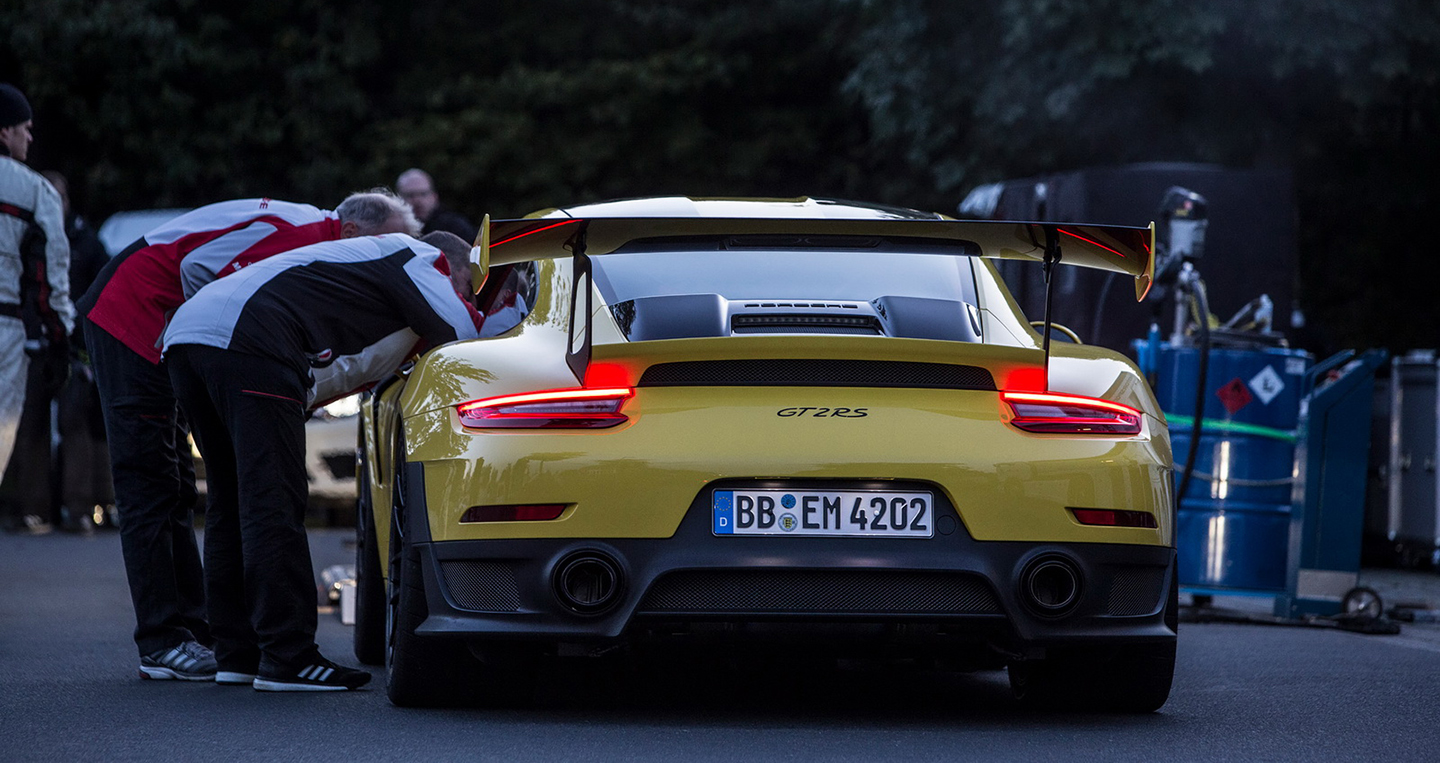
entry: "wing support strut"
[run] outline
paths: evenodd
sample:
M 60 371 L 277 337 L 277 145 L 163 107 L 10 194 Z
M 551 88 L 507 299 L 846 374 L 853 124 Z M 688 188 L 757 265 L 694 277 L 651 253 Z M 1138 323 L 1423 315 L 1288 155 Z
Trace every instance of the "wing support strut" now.
M 1049 376 L 1053 291 L 1053 267 L 1061 261 L 1061 250 L 1057 226 L 1047 225 L 1043 227 L 1045 235 L 1045 247 L 1043 263 L 1043 271 L 1045 286 L 1045 300 L 1042 335 L 1044 358 L 1044 389 L 1049 392 Z
M 572 251 L 573 272 L 568 335 L 566 353 L 566 362 L 579 383 L 583 385 L 591 357 L 593 308 L 592 265 L 591 259 L 586 252 L 589 220 L 580 223 L 579 228 L 566 244 Z M 582 322 L 577 337 L 577 320 Z M 579 305 L 583 290 L 583 308 Z

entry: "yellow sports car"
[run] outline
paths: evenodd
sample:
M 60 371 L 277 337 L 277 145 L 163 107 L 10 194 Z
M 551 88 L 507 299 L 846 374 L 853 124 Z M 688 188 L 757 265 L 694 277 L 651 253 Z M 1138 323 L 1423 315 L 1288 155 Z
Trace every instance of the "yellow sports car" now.
M 991 263 L 993 257 L 1102 268 L 1132 275 L 1142 295 L 1152 274 L 1152 228 L 955 220 L 929 213 L 831 200 L 653 198 L 586 205 L 485 224 L 473 255 L 488 337 L 437 347 L 371 395 L 362 409 L 356 655 L 387 666 L 389 697 L 398 705 L 441 704 L 503 694 L 543 657 L 678 645 L 742 658 L 778 648 L 803 656 L 915 658 L 960 670 L 1008 668 L 1017 698 L 1034 704 L 1149 713 L 1166 702 L 1174 670 L 1177 618 L 1171 452 L 1166 425 L 1151 391 L 1130 361 L 1106 349 L 1048 340 L 1023 317 Z

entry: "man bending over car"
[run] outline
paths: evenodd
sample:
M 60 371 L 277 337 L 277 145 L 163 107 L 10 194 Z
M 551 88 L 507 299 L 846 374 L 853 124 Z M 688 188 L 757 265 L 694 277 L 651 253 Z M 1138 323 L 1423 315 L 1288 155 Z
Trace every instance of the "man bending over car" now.
M 193 506 L 196 496 L 191 456 L 168 374 L 161 366 L 161 338 L 169 317 L 185 300 L 206 284 L 276 254 L 321 241 L 391 232 L 418 232 L 419 226 L 407 204 L 386 191 L 352 194 L 333 212 L 307 205 L 262 198 L 222 202 L 198 208 L 153 230 L 108 262 L 77 307 L 82 315 L 86 343 L 95 371 L 108 438 L 123 554 L 137 623 L 134 635 L 140 654 L 140 677 L 155 679 L 213 680 L 216 670 L 206 618 L 200 558 L 193 531 Z
M 261 691 L 355 690 L 371 680 L 368 672 L 340 666 L 322 657 L 314 641 L 317 622 L 315 592 L 304 521 L 307 496 L 303 431 L 317 371 L 345 363 L 369 370 L 350 375 L 353 382 L 370 383 L 390 375 L 420 339 L 432 346 L 478 336 L 482 319 L 460 290 L 469 288 L 469 245 L 450 233 L 434 233 L 420 241 L 400 233 L 320 243 L 265 260 L 207 286 L 179 308 L 165 333 L 165 357 L 172 382 L 205 461 L 208 487 L 205 546 L 206 593 L 218 667 L 217 684 L 249 684 Z

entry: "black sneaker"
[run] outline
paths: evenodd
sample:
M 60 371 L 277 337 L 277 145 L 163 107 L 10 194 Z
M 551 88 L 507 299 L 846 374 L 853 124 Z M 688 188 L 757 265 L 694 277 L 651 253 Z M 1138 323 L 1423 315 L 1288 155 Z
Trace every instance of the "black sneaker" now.
M 297 663 L 296 669 L 274 669 L 262 664 L 259 673 L 253 681 L 253 688 L 262 691 L 342 691 L 360 689 L 372 679 L 371 673 L 338 665 L 316 654 Z
M 217 664 L 212 651 L 195 641 L 187 641 L 175 647 L 158 651 L 141 659 L 139 670 L 140 677 L 145 679 L 168 680 L 206 681 L 216 679 Z

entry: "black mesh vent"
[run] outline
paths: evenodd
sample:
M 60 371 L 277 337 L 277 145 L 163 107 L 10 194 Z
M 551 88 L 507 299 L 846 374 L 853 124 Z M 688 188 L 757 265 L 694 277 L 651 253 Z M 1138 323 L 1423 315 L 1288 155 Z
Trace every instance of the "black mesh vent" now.
M 1165 570 L 1161 568 L 1139 567 L 1126 567 L 1118 569 L 1112 580 L 1107 610 L 1110 615 L 1123 616 L 1137 616 L 1151 614 L 1158 609 L 1164 581 Z
M 462 609 L 486 612 L 516 612 L 520 605 L 518 590 L 514 574 L 508 563 L 488 561 L 441 561 L 441 567 L 446 586 L 457 606 Z
M 986 583 L 975 576 L 959 573 L 865 570 L 696 570 L 670 573 L 656 581 L 640 604 L 639 611 L 647 613 L 788 613 L 811 614 L 995 614 L 1000 610 Z
M 890 361 L 773 359 L 747 360 L 692 361 L 657 364 L 648 368 L 639 380 L 639 386 L 815 386 L 943 388 L 995 390 L 994 380 L 987 369 L 971 366 L 934 363 Z
M 732 328 L 735 332 L 740 333 L 769 330 L 813 331 L 847 331 L 872 334 L 883 334 L 878 319 L 872 316 L 860 315 L 843 315 L 812 313 L 786 314 L 765 313 L 735 315 L 732 319 Z

